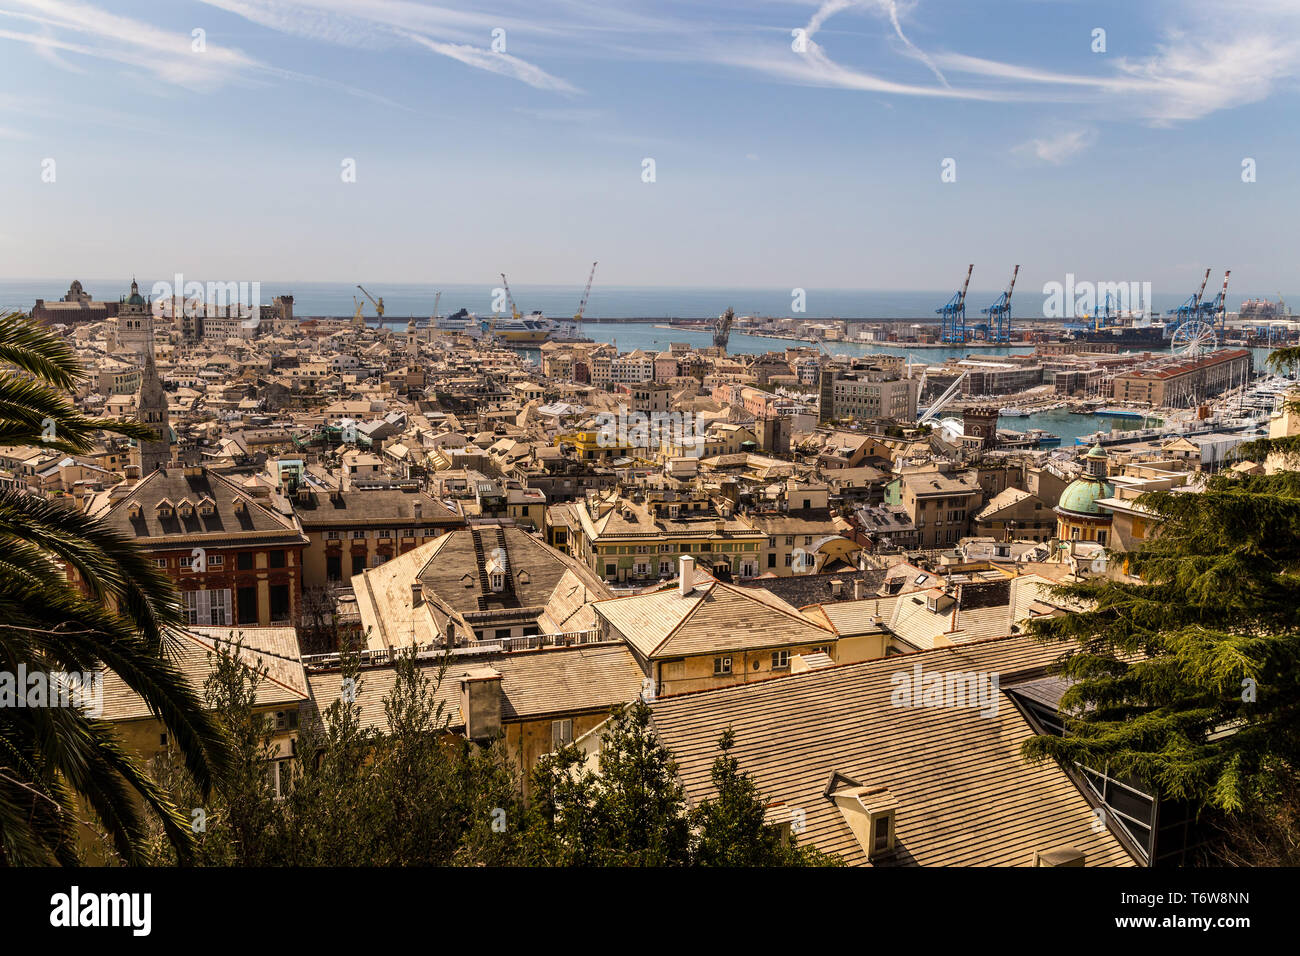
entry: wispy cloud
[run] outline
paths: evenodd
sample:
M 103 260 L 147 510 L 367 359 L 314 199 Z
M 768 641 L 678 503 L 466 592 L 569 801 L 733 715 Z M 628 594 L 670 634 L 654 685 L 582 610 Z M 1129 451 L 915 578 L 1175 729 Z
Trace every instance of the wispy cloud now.
M 477 11 L 461 11 L 441 6 L 425 6 L 401 0 L 374 0 L 360 5 L 339 0 L 199 0 L 204 3 L 276 31 L 338 45 L 383 48 L 401 40 L 473 68 L 512 78 L 540 90 L 565 93 L 579 92 L 575 86 L 531 62 L 504 51 L 475 43 L 490 40 L 494 29 L 506 30 L 507 43 L 511 28 L 548 33 L 548 29 L 507 16 L 495 16 Z
M 27 44 L 49 55 L 56 52 L 65 52 L 127 64 L 150 73 L 163 81 L 198 90 L 212 89 L 260 66 L 257 61 L 234 48 L 210 45 L 203 53 L 193 51 L 191 35 L 165 31 L 146 22 L 108 12 L 92 5 L 71 0 L 6 0 L 21 10 L 0 9 L 0 16 L 35 25 L 36 31 L 0 30 L 0 38 Z M 66 35 L 77 36 L 78 40 L 67 39 Z
M 415 43 L 431 51 L 458 61 L 466 65 L 516 79 L 538 89 L 568 93 L 578 93 L 578 89 L 568 82 L 550 74 L 538 66 L 504 52 L 500 53 L 466 44 L 445 43 L 417 34 L 402 31 L 402 34 Z
M 1048 137 L 1033 139 L 1014 148 L 1016 152 L 1033 156 L 1042 161 L 1056 165 L 1062 164 L 1081 152 L 1089 148 L 1097 141 L 1097 131 L 1091 127 L 1064 131 Z

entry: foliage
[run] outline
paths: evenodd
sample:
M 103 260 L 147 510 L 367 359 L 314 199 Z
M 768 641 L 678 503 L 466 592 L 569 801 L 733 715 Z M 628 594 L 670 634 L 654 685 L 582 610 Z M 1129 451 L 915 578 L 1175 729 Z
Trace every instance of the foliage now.
M 165 654 L 173 639 L 167 629 L 183 621 L 177 596 L 168 579 L 140 554 L 130 539 L 81 512 L 18 490 L 0 491 L 0 651 L 0 672 L 90 673 L 107 666 L 157 714 L 199 790 L 207 790 L 227 763 L 227 746 L 191 688 Z M 160 824 L 177 854 L 186 855 L 193 843 L 186 821 L 118 740 L 110 724 L 74 707 L 0 707 L 0 864 L 76 863 L 78 826 L 100 827 L 119 857 L 136 863 L 145 857 L 150 818 Z M 85 417 L 76 407 L 70 393 L 84 376 L 71 346 L 56 334 L 17 314 L 0 315 L 0 445 L 33 446 L 70 454 L 88 453 L 104 430 L 140 439 L 158 437 L 143 424 Z M 96 819 L 78 820 L 88 811 Z
M 1091 579 L 1062 589 L 1086 610 L 1033 622 L 1030 628 L 1044 640 L 1072 643 L 1063 671 L 1074 683 L 1062 700 L 1069 735 L 1037 737 L 1026 743 L 1028 756 L 1105 767 L 1114 775 L 1133 774 L 1164 795 L 1232 814 L 1256 805 L 1268 794 L 1293 786 L 1300 756 L 1300 576 L 1300 473 L 1284 472 L 1269 476 L 1215 475 L 1202 493 L 1154 492 L 1138 498 L 1160 529 L 1134 552 L 1111 555 L 1141 581 Z
M 795 834 L 783 834 L 766 822 L 767 805 L 751 778 L 744 774 L 731 754 L 735 737 L 730 729 L 723 733 L 711 775 L 717 793 L 688 810 L 671 753 L 659 742 L 652 728 L 652 709 L 642 701 L 615 709 L 601 737 L 597 774 L 587 767 L 584 752 L 572 745 L 544 759 L 533 774 L 533 800 L 525 848 L 529 863 L 537 865 L 632 866 L 789 866 L 836 865 L 840 862 L 811 847 L 797 847 Z

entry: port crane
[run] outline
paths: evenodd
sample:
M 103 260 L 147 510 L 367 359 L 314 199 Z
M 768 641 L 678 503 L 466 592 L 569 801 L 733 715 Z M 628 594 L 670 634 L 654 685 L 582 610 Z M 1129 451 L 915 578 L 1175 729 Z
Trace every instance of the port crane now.
M 1196 293 L 1175 309 L 1170 310 L 1165 314 L 1175 317 L 1174 330 L 1186 322 L 1196 318 L 1211 270 L 1207 268 L 1199 289 Z
M 442 292 L 440 290 L 436 293 L 433 314 L 433 322 L 436 326 L 439 315 L 439 305 Z
M 353 296 L 355 306 L 355 310 L 352 319 L 352 324 L 355 329 L 364 329 L 365 325 L 365 321 L 362 313 L 364 305 L 362 301 L 355 296 Z
M 518 320 L 523 316 L 516 307 L 505 273 L 500 273 L 503 283 L 503 288 L 514 320 Z
M 377 312 L 377 328 L 381 328 L 385 311 L 382 295 L 377 300 L 366 290 L 358 283 L 357 287 L 375 307 Z
M 1231 270 L 1226 270 L 1222 287 L 1217 297 L 1209 302 L 1201 302 L 1198 309 L 1198 316 L 1217 326 L 1222 332 L 1222 320 L 1226 313 L 1226 293 Z
M 1181 315 L 1171 335 L 1171 348 L 1177 353 L 1192 359 L 1216 348 L 1223 335 L 1226 316 L 1226 292 L 1231 270 L 1226 270 L 1220 294 L 1209 302 L 1202 301 L 1199 297 L 1194 310 L 1188 315 Z
M 715 347 L 721 348 L 725 351 L 728 345 L 730 332 L 735 316 L 734 311 L 730 306 L 723 315 L 719 317 L 714 326 L 713 333 L 713 343 Z
M 1010 343 L 1010 312 L 1012 295 L 1019 268 L 1018 264 L 1014 267 L 1012 276 L 1008 287 L 994 304 L 988 308 L 980 311 L 989 317 L 985 332 L 987 341 L 1001 343 Z
M 587 282 L 580 301 L 577 311 L 574 316 L 577 334 L 581 336 L 582 323 L 596 269 L 598 262 L 593 261 Z
M 968 266 L 968 272 L 962 286 L 942 308 L 935 312 L 941 316 L 941 341 L 946 344 L 955 343 L 965 343 L 967 339 L 965 308 L 965 297 L 973 269 L 973 263 Z

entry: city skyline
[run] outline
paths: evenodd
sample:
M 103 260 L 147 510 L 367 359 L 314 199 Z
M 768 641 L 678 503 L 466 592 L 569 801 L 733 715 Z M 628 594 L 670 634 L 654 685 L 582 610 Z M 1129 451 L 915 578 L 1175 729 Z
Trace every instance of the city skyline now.
M 1100 281 L 1145 281 L 1166 292 L 1192 292 L 1204 267 L 1232 268 L 1234 288 L 1265 295 L 1292 287 L 1286 230 L 1300 194 L 1287 157 L 1299 145 L 1291 116 L 1300 64 L 1300 4 L 1150 4 L 1005 2 L 986 7 L 931 2 L 765 3 L 740 12 L 724 4 L 603 7 L 581 3 L 464 5 L 330 0 L 82 3 L 63 0 L 0 0 L 5 85 L 0 94 L 0 249 L 6 277 L 194 274 L 226 280 L 495 283 L 503 270 L 520 286 L 580 286 L 590 260 L 601 260 L 597 286 L 923 290 L 956 287 L 971 260 L 979 289 L 1000 289 L 1016 262 L 1026 292 L 1071 272 Z

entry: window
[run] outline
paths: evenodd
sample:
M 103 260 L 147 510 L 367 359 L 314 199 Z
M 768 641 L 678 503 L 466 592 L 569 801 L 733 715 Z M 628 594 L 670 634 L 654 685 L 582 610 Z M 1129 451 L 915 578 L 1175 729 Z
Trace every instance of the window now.
M 327 555 L 327 580 L 334 582 L 341 580 L 342 575 L 341 560 L 341 555 L 333 554 L 335 555 Z
M 391 529 L 379 529 L 376 536 L 380 539 L 387 539 L 391 538 Z
M 220 554 L 209 554 L 207 557 L 207 562 L 208 566 L 220 566 L 224 564 L 224 556 Z
M 789 667 L 790 659 L 790 654 L 789 650 L 783 650 L 772 653 L 772 669 L 779 669 Z
M 767 556 L 767 564 L 768 568 L 774 568 L 776 565 L 776 555 L 773 553 L 769 553 Z M 787 559 L 787 564 L 789 563 Z
M 672 565 L 670 561 L 659 561 L 659 572 L 661 576 L 671 575 L 672 571 Z
M 237 570 L 252 570 L 254 567 L 254 555 L 250 552 L 242 552 L 236 555 L 236 564 Z
M 367 536 L 367 532 L 364 530 L 354 530 L 351 535 L 352 539 L 365 539 Z
M 552 720 L 552 745 L 553 749 L 558 749 L 572 743 L 573 739 L 573 723 L 571 719 Z
M 158 568 L 167 568 L 169 563 L 168 558 L 160 558 L 155 560 L 155 566 Z
M 285 584 L 270 585 L 269 591 L 270 603 L 270 617 L 273 622 L 281 622 L 288 621 L 290 617 L 290 594 L 289 585 Z
M 245 586 L 237 589 L 236 594 L 237 600 L 238 620 L 239 624 L 255 625 L 259 623 L 257 592 L 256 586 Z
M 286 565 L 286 552 L 281 549 L 269 551 L 269 568 L 284 568 Z
M 267 761 L 266 777 L 267 787 L 276 798 L 281 798 L 287 796 L 291 785 L 292 761 L 287 759 Z
M 732 657 L 718 657 L 714 659 L 714 675 L 726 675 L 732 673 Z
M 785 538 L 785 546 L 794 546 L 794 535 L 787 535 Z
M 890 819 L 889 815 L 883 814 L 875 818 L 873 832 L 873 852 L 882 852 L 888 849 L 889 841 Z
M 410 538 L 412 539 L 416 537 L 416 529 L 412 528 L 402 529 L 402 538 Z
M 326 532 L 326 540 L 331 541 L 336 541 L 340 539 L 340 532 L 337 530 L 331 530 Z
M 231 589 L 183 591 L 187 623 L 193 626 L 225 626 L 229 623 L 231 615 Z
M 616 565 L 612 564 L 607 564 L 605 567 L 605 576 L 612 579 L 616 576 L 617 570 Z
M 366 567 L 365 562 L 365 555 L 351 555 L 351 562 L 352 570 L 351 572 L 353 576 L 363 573 Z
M 635 565 L 635 574 L 642 577 L 648 575 L 648 565 L 644 562 L 640 562 Z

